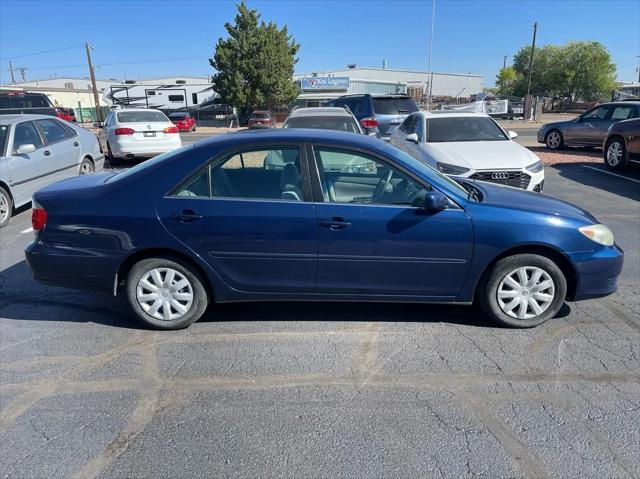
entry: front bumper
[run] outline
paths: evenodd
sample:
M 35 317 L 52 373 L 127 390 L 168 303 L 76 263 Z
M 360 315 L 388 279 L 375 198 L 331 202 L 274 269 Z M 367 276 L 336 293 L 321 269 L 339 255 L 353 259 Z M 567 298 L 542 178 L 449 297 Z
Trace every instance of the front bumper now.
M 547 132 L 548 131 L 544 128 L 542 128 L 537 131 L 537 142 L 540 143 L 545 143 L 545 139 Z
M 603 247 L 600 251 L 592 252 L 570 253 L 569 257 L 576 270 L 576 289 L 570 300 L 582 300 L 596 298 L 606 296 L 615 292 L 617 288 L 617 278 L 622 270 L 624 259 L 624 252 L 616 245 L 609 247 Z

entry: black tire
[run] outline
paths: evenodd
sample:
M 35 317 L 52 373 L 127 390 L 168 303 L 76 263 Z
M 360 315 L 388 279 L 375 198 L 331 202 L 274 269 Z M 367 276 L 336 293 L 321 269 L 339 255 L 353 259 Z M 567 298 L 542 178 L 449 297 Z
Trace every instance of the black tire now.
M 3 207 L 0 211 L 0 228 L 1 228 L 8 224 L 12 216 L 13 212 L 13 202 L 11 196 L 5 188 L 0 186 L 0 207 Z
M 127 277 L 126 288 L 129 304 L 140 320 L 146 324 L 156 329 L 167 330 L 173 330 L 185 328 L 199 319 L 204 313 L 210 300 L 202 278 L 194 269 L 177 259 L 159 257 L 141 260 L 132 267 Z M 184 314 L 178 318 L 166 320 L 155 317 L 143 308 L 138 298 L 138 292 L 139 282 L 153 270 L 159 269 L 170 269 L 179 274 L 175 277 L 180 275 L 188 281 L 193 300 Z M 166 294 L 189 294 L 185 286 L 178 291 L 166 293 L 168 287 L 163 289 Z M 142 294 L 147 289 L 142 286 Z M 167 301 L 159 297 L 158 301 Z M 168 277 L 164 274 L 163 281 Z
M 80 175 L 88 174 L 96 172 L 95 171 L 95 167 L 93 163 L 89 158 L 85 157 L 82 161 L 79 168 L 78 173 Z
M 554 317 L 562 307 L 566 296 L 567 288 L 566 278 L 558 266 L 549 258 L 534 254 L 517 254 L 499 260 L 483 277 L 479 285 L 477 297 L 484 312 L 493 320 L 503 325 L 519 328 L 528 328 L 537 326 Z M 543 311 L 539 314 L 522 320 L 512 316 L 503 310 L 498 300 L 498 290 L 504 280 L 522 267 L 539 269 L 548 275 L 553 282 L 553 298 Z M 535 292 L 526 287 L 526 292 L 515 294 L 513 300 L 534 297 Z M 519 315 L 521 306 L 517 304 L 511 311 Z M 533 308 L 525 302 L 525 316 L 530 309 L 533 315 Z M 547 297 L 551 294 L 542 292 L 550 290 L 545 288 L 541 293 Z M 506 282 L 504 288 L 510 288 Z M 505 302 L 505 307 L 510 306 Z M 532 278 L 528 275 L 527 280 Z
M 624 170 L 627 165 L 627 153 L 624 140 L 620 137 L 615 136 L 607 141 L 606 145 L 603 151 L 603 156 L 606 168 L 613 170 Z M 617 154 L 612 150 L 617 149 Z
M 561 132 L 557 129 L 553 129 L 548 132 L 545 137 L 545 143 L 548 148 L 552 150 L 558 150 L 564 148 L 564 140 Z M 559 142 L 555 140 L 559 138 Z
M 196 132 L 197 127 L 195 126 L 193 126 L 192 131 L 192 132 Z

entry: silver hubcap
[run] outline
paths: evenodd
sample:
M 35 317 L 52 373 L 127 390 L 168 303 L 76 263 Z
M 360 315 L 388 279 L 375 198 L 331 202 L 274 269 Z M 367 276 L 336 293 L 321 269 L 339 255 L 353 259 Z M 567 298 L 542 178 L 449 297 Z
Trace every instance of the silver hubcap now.
M 3 194 L 0 194 L 0 223 L 4 223 L 5 219 L 6 220 L 10 213 L 9 202 L 8 198 Z
M 609 145 L 607 152 L 607 162 L 612 166 L 617 166 L 620 162 L 622 158 L 622 146 L 619 142 L 615 141 Z
M 502 311 L 514 318 L 521 319 L 532 319 L 545 312 L 551 304 L 555 296 L 555 285 L 549 274 L 541 268 L 530 266 L 525 266 L 514 270 L 505 276 L 498 286 L 497 295 L 498 303 Z
M 91 173 L 95 170 L 94 169 L 92 165 L 88 160 L 81 165 L 80 174 L 82 175 L 86 174 Z
M 550 148 L 555 149 L 559 147 L 561 142 L 561 138 L 559 133 L 557 132 L 553 132 L 548 135 L 547 142 L 547 144 Z
M 188 312 L 193 302 L 193 291 L 191 283 L 182 273 L 170 268 L 157 268 L 145 273 L 138 283 L 136 293 L 137 301 L 145 312 L 154 318 L 166 321 L 178 320 Z

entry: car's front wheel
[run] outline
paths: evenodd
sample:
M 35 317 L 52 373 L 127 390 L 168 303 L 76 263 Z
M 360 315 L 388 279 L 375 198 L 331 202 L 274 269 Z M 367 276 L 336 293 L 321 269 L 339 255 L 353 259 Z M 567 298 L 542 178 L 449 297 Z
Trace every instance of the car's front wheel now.
M 149 258 L 137 262 L 131 269 L 128 275 L 126 286 L 129 303 L 138 318 L 147 324 L 157 329 L 171 330 L 184 328 L 196 321 L 204 314 L 208 304 L 208 295 L 200 275 L 189 266 L 175 259 L 163 258 Z
M 550 259 L 544 256 L 532 254 L 519 254 L 504 258 L 496 262 L 490 271 L 486 274 L 481 283 L 478 296 L 483 309 L 489 317 L 504 325 L 521 328 L 534 327 L 555 316 L 563 305 L 567 290 L 566 278 L 558 266 Z
M 0 228 L 6 225 L 9 221 L 12 215 L 13 208 L 13 204 L 12 199 L 8 192 L 4 187 L 0 187 Z
M 95 172 L 95 168 L 93 162 L 88 158 L 84 158 L 81 163 L 79 169 L 79 175 L 83 175 L 93 173 Z
M 552 150 L 557 150 L 563 147 L 564 143 L 563 137 L 560 131 L 556 130 L 552 130 L 546 135 L 545 142 L 547 147 Z
M 605 164 L 609 169 L 618 170 L 624 169 L 626 165 L 626 148 L 623 140 L 619 137 L 615 137 L 608 140 L 604 150 L 604 156 Z

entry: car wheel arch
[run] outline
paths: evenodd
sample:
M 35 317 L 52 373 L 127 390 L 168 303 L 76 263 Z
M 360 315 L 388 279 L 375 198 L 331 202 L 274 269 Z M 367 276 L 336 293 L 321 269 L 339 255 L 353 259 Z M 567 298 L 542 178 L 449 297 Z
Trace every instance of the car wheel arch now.
M 474 287 L 474 298 L 476 298 L 482 281 L 498 261 L 507 257 L 519 254 L 536 254 L 547 258 L 553 261 L 560 269 L 565 277 L 567 284 L 567 290 L 566 299 L 574 298 L 577 287 L 577 273 L 575 268 L 569 259 L 559 250 L 553 246 L 542 244 L 521 244 L 509 248 L 501 252 L 490 261 L 479 276 Z
M 129 272 L 134 265 L 142 260 L 152 258 L 165 258 L 178 261 L 193 268 L 193 273 L 198 275 L 204 286 L 212 301 L 215 297 L 213 285 L 205 269 L 188 255 L 173 249 L 167 248 L 150 248 L 136 251 L 127 256 L 122 262 L 119 267 L 116 274 L 117 283 L 114 287 L 114 296 L 122 290 Z
M 612 141 L 617 140 L 621 141 L 621 142 L 626 148 L 626 141 L 623 135 L 616 133 L 611 135 L 606 139 L 605 148 L 605 149 L 609 146 Z
M 8 184 L 1 180 L 0 181 L 0 187 L 2 187 L 9 195 L 12 201 L 15 201 L 13 194 Z

